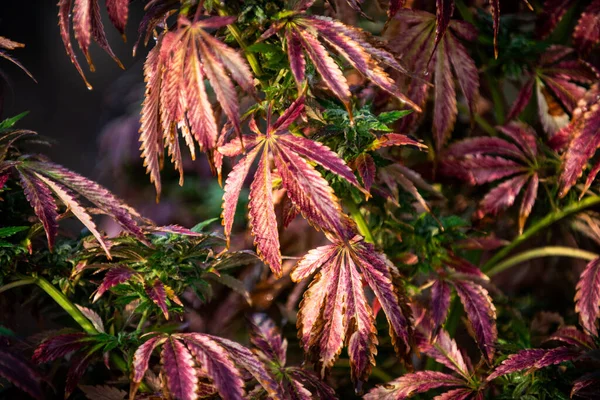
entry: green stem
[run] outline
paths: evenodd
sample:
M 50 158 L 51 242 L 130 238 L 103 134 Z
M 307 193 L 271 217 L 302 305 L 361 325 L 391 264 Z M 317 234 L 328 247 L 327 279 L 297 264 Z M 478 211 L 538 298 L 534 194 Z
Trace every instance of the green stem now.
M 142 329 L 148 317 L 149 313 L 149 308 L 146 308 L 143 312 L 137 327 L 135 331 L 140 332 Z
M 584 209 L 600 203 L 600 196 L 590 196 L 581 201 L 569 205 L 563 209 L 551 213 L 535 223 L 522 234 L 516 238 L 509 244 L 503 248 L 487 261 L 481 268 L 482 271 L 486 272 L 490 270 L 501 260 L 514 249 L 537 233 L 555 222 L 572 214 L 580 211 Z
M 247 49 L 248 47 L 243 38 L 241 32 L 235 24 L 231 24 L 227 26 L 229 31 L 234 38 L 242 49 L 251 68 L 257 77 L 261 77 L 263 74 L 263 72 L 259 62 L 254 53 L 248 51 Z M 218 12 L 220 16 L 227 16 L 229 15 L 218 1 L 214 3 L 218 8 Z
M 35 277 L 35 282 L 39 287 L 52 297 L 54 301 L 58 303 L 81 327 L 84 331 L 91 335 L 94 335 L 99 333 L 93 325 L 83 314 L 76 305 L 69 300 L 64 294 L 44 278 L 40 277 Z
M 590 261 L 599 257 L 598 254 L 574 248 L 557 246 L 548 246 L 527 251 L 514 256 L 498 264 L 489 270 L 486 274 L 490 277 L 516 265 L 528 260 L 541 257 L 561 256 L 584 259 Z
M 478 114 L 474 114 L 472 117 L 475 122 L 479 125 L 481 129 L 491 136 L 495 136 L 498 134 L 497 133 L 494 127 L 490 124 L 482 117 Z M 457 104 L 458 110 L 461 112 L 466 113 L 470 113 L 470 112 L 469 108 L 461 104 Z
M 24 279 L 18 280 L 10 283 L 1 287 L 0 288 L 0 293 L 2 293 L 9 290 L 17 287 L 31 284 L 35 283 L 35 279 L 33 278 L 26 278 Z
M 498 80 L 493 77 L 489 72 L 485 72 L 484 76 L 487 82 L 492 96 L 492 100 L 494 105 L 494 111 L 496 119 L 497 124 L 503 125 L 505 121 L 505 113 L 504 100 L 501 92 L 499 89 L 499 84 Z
M 359 233 L 365 238 L 365 241 L 373 244 L 375 242 L 367 223 L 363 216 L 358 207 L 352 200 L 346 202 L 346 206 L 349 210 L 351 216 L 356 223 L 358 228 Z
M 371 372 L 371 377 L 378 379 L 382 382 L 388 382 L 395 378 L 393 377 L 378 367 L 374 366 Z M 335 364 L 335 367 L 345 368 L 349 368 L 351 366 L 349 360 L 345 359 L 338 359 Z

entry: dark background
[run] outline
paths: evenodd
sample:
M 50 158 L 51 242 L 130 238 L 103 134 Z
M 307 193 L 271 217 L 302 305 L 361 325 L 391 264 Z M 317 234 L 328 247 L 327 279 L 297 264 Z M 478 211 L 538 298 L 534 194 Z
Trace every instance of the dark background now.
M 91 73 L 72 36 L 73 47 L 93 90 L 88 90 L 66 54 L 59 32 L 56 0 L 31 0 L 25 1 L 5 0 L 0 2 L 0 35 L 24 44 L 26 48 L 13 50 L 10 54 L 19 60 L 34 75 L 38 83 L 34 82 L 16 66 L 0 58 L 0 70 L 3 75 L 4 104 L 0 117 L 4 118 L 29 110 L 30 114 L 19 123 L 19 127 L 33 130 L 56 141 L 55 145 L 45 152 L 52 160 L 93 179 L 100 179 L 100 169 L 96 167 L 100 156 L 98 142 L 99 134 L 108 122 L 126 111 L 122 100 L 127 93 L 131 99 L 131 87 L 136 88 L 141 102 L 142 90 L 142 67 L 146 51 L 142 46 L 136 57 L 132 57 L 132 48 L 137 38 L 136 30 L 143 11 L 143 2 L 133 1 L 130 6 L 130 15 L 127 27 L 127 43 L 123 43 L 119 33 L 110 23 L 102 8 L 104 26 L 109 42 L 127 70 L 121 70 L 114 61 L 95 44 L 91 44 L 91 54 L 97 72 Z M 101 179 L 102 183 L 110 187 L 110 180 Z

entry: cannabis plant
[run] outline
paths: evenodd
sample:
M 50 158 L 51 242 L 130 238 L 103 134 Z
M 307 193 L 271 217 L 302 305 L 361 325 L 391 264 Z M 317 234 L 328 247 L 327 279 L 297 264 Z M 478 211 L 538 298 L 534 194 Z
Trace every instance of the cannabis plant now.
M 87 87 L 93 88 L 76 54 L 82 52 L 91 73 L 95 70 L 90 51 L 94 42 L 123 69 L 135 61 L 120 61 L 110 47 L 108 28 L 125 36 L 131 11 L 142 13 L 132 57 L 142 59 L 144 92 L 126 87 L 137 100 L 126 108 L 136 113 L 111 123 L 104 131 L 102 168 L 112 171 L 115 192 L 38 154 L 47 137 L 26 129 L 26 112 L 0 122 L 0 394 L 3 398 L 174 399 L 380 399 L 433 398 L 441 400 L 599 398 L 600 224 L 598 185 L 600 134 L 600 1 L 472 1 L 252 0 L 248 1 L 192 0 L 59 0 L 58 27 L 67 55 Z M 0 56 L 30 73 L 11 53 L 24 45 L 0 36 Z M 178 211 L 176 218 L 146 211 L 156 201 Z M 135 182 L 140 192 L 122 190 Z M 104 27 L 105 12 L 113 27 Z

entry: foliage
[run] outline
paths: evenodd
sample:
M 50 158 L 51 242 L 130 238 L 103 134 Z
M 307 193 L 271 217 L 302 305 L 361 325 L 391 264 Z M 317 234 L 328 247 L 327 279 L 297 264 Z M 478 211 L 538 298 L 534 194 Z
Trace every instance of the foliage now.
M 266 399 L 404 398 L 469 399 L 596 398 L 599 391 L 600 239 L 597 186 L 600 113 L 598 58 L 600 3 L 596 0 L 505 3 L 490 1 L 489 10 L 478 10 L 459 0 L 366 2 L 253 0 L 241 1 L 154 0 L 145 2 L 133 54 L 141 44 L 149 47 L 142 72 L 145 83 L 139 123 L 120 126 L 107 148 L 120 163 L 127 146 L 139 139 L 140 167 L 122 168 L 114 177 L 126 187 L 146 171 L 160 204 L 186 211 L 185 223 L 172 220 L 162 227 L 149 218 L 147 192 L 127 193 L 127 203 L 103 186 L 38 154 L 36 146 L 49 143 L 36 133 L 16 127 L 25 113 L 0 122 L 0 306 L 12 305 L 0 322 L 0 394 L 44 399 L 63 392 L 66 398 Z M 71 33 L 93 72 L 89 49 L 93 40 L 122 67 L 111 48 L 101 19 L 104 8 L 114 28 L 124 37 L 133 1 L 61 0 L 58 4 L 58 26 L 68 57 L 90 89 L 72 44 Z M 222 207 L 223 234 L 197 216 L 217 208 Z M 0 56 L 28 71 L 7 52 L 24 46 L 0 36 Z M 198 196 L 212 172 L 223 191 Z M 587 260 L 586 266 L 563 262 L 555 269 L 558 257 Z M 20 338 L 22 326 L 35 326 L 36 335 Z M 176 203 L 170 186 L 176 182 L 183 187 Z M 196 160 L 197 150 L 206 153 L 207 162 Z M 163 170 L 170 161 L 175 172 Z

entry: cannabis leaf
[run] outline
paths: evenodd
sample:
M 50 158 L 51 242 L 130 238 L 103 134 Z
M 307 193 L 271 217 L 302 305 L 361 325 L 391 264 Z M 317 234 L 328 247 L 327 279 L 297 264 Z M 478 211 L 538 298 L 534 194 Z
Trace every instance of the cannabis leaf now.
M 526 184 L 519 213 L 519 232 L 521 233 L 535 203 L 539 184 L 537 136 L 532 128 L 522 123 L 513 123 L 497 128 L 512 141 L 496 137 L 486 137 L 470 138 L 452 144 L 444 153 L 441 168 L 442 173 L 460 178 L 472 185 L 480 185 L 508 178 L 487 193 L 480 203 L 478 214 L 479 218 L 489 213 L 495 215 L 502 210 L 511 206 Z
M 271 160 L 273 160 L 283 187 L 292 203 L 313 226 L 330 233 L 344 232 L 345 224 L 338 199 L 327 182 L 309 162 L 313 162 L 360 188 L 358 181 L 348 166 L 337 155 L 324 145 L 309 139 L 291 134 L 288 128 L 304 111 L 304 98 L 300 96 L 272 125 L 268 114 L 266 133 L 260 132 L 254 120 L 249 123 L 253 134 L 244 136 L 243 141 L 238 137 L 218 149 L 221 154 L 231 157 L 239 155 L 246 149 L 247 153 L 235 166 L 226 180 L 222 214 L 226 237 L 230 237 L 235 212 L 242 186 L 253 162 L 259 160 L 250 189 L 249 210 L 249 222 L 258 254 L 276 276 L 281 276 L 282 272 L 279 238 L 272 194 L 274 182 Z
M 51 362 L 57 359 L 71 355 L 65 388 L 65 398 L 68 398 L 78 384 L 90 364 L 101 354 L 108 344 L 102 335 L 90 335 L 82 332 L 80 333 L 70 333 L 58 335 L 45 340 L 37 347 L 32 358 L 37 364 Z
M 438 278 L 434 281 L 431 291 L 431 310 L 434 336 L 446 318 L 450 303 L 451 287 L 455 290 L 463 305 L 470 325 L 475 336 L 476 341 L 485 359 L 489 362 L 493 361 L 495 343 L 498 335 L 496 325 L 496 311 L 488 292 L 480 283 L 489 281 L 488 277 L 475 266 L 464 259 L 451 254 L 445 261 L 443 266 L 437 270 Z
M 589 53 L 592 48 L 600 42 L 600 1 L 596 0 L 592 0 L 589 5 L 585 8 L 578 21 L 572 35 L 574 45 L 581 53 L 585 54 Z M 545 38 L 551 33 L 570 7 L 577 3 L 573 0 L 546 0 L 542 9 L 542 14 L 537 21 L 536 32 L 540 37 Z
M 411 331 L 409 320 L 411 314 L 401 306 L 404 301 L 403 295 L 399 293 L 394 283 L 398 273 L 394 265 L 381 253 L 377 252 L 371 244 L 367 243 L 359 236 L 349 237 L 345 240 L 337 239 L 331 244 L 312 250 L 299 261 L 291 275 L 293 281 L 298 282 L 317 272 L 304 296 L 300 306 L 297 325 L 302 346 L 311 357 L 322 376 L 333 365 L 344 345 L 348 346 L 352 379 L 358 385 L 367 379 L 374 364 L 375 347 L 377 343 L 374 313 L 367 301 L 363 286 L 363 279 L 374 294 L 386 316 L 390 327 L 390 336 L 398 354 L 404 358 L 408 354 Z
M 428 81 L 435 84 L 433 116 L 433 130 L 436 149 L 440 150 L 448 139 L 454 126 L 457 114 L 456 93 L 453 72 L 464 95 L 471 113 L 475 112 L 476 101 L 479 95 L 479 80 L 477 68 L 464 46 L 460 43 L 459 38 L 469 41 L 475 40 L 478 32 L 469 24 L 462 21 L 453 20 L 448 22 L 449 30 L 440 38 L 436 29 L 436 17 L 426 12 L 406 9 L 402 9 L 397 13 L 395 18 L 407 26 L 403 33 L 392 41 L 392 49 L 403 55 L 403 59 L 407 64 L 407 68 L 425 74 L 424 79 L 412 79 L 408 87 L 408 95 L 417 105 L 424 107 L 429 89 Z M 412 115 L 402 119 L 400 130 L 404 131 L 416 121 L 416 116 Z
M 220 105 L 236 132 L 241 133 L 238 100 L 233 80 L 248 93 L 254 94 L 254 81 L 249 68 L 241 55 L 208 33 L 205 29 L 214 29 L 223 27 L 235 21 L 236 17 L 212 17 L 205 19 L 191 21 L 184 17 L 179 17 L 178 29 L 162 33 L 157 44 L 149 53 L 144 66 L 144 73 L 146 84 L 146 92 L 141 114 L 140 140 L 142 144 L 142 156 L 151 180 L 155 185 L 158 197 L 161 191 L 160 171 L 163 157 L 163 143 L 167 148 L 175 169 L 179 171 L 181 185 L 183 181 L 183 168 L 178 133 L 180 131 L 193 159 L 195 158 L 195 140 L 199 145 L 201 151 L 213 152 L 218 134 L 218 126 L 205 86 L 205 78 L 211 84 Z M 209 153 L 209 162 L 213 158 Z
M 364 398 L 368 400 L 385 399 L 396 400 L 405 399 L 417 393 L 423 393 L 436 388 L 446 388 L 457 387 L 442 394 L 435 398 L 446 400 L 463 400 L 469 398 L 477 398 L 481 393 L 473 384 L 474 371 L 470 360 L 464 358 L 456 343 L 445 330 L 440 330 L 437 336 L 433 334 L 433 322 L 427 312 L 422 308 L 413 303 L 412 307 L 415 318 L 415 339 L 419 350 L 436 361 L 459 375 L 457 376 L 442 372 L 428 371 L 420 371 L 406 374 L 401 377 L 374 388 Z
M 42 389 L 41 384 L 43 378 L 24 357 L 16 354 L 7 346 L 2 345 L 0 348 L 0 376 L 36 400 L 42 400 L 46 398 Z
M 596 322 L 600 315 L 600 259 L 595 259 L 588 264 L 582 273 L 579 281 L 576 287 L 577 291 L 575 297 L 575 311 L 579 313 L 580 323 L 583 328 L 595 336 L 599 335 Z
M 321 380 L 312 372 L 299 367 L 286 366 L 286 360 L 287 342 L 279 333 L 273 321 L 269 319 L 266 315 L 254 314 L 250 319 L 251 334 L 250 338 L 253 346 L 253 351 L 272 372 L 273 376 L 279 377 L 281 387 L 286 399 L 304 400 L 315 399 L 336 399 L 334 390 Z
M 594 84 L 581 100 L 573 113 L 573 118 L 570 124 L 563 128 L 556 136 L 557 147 L 566 146 L 559 183 L 559 196 L 564 197 L 582 174 L 587 165 L 588 160 L 593 156 L 600 145 L 600 104 L 597 99 L 600 92 L 600 84 Z M 596 162 L 588 174 L 584 187 L 580 196 L 583 196 L 594 180 L 600 169 L 600 162 Z
M 291 71 L 299 88 L 303 86 L 306 79 L 306 54 L 321 77 L 324 83 L 338 99 L 342 101 L 350 113 L 351 109 L 350 102 L 351 95 L 348 83 L 340 67 L 328 53 L 323 43 L 327 44 L 348 61 L 350 65 L 376 85 L 416 110 L 420 112 L 420 107 L 403 94 L 396 85 L 393 79 L 385 72 L 384 68 L 388 67 L 403 73 L 407 72 L 394 56 L 379 43 L 374 43 L 374 39 L 365 32 L 357 28 L 346 25 L 340 22 L 326 17 L 306 14 L 305 12 L 315 1 L 298 1 L 293 10 L 283 13 L 281 18 L 275 22 L 260 38 L 264 40 L 278 32 L 285 38 Z
M 526 369 L 533 371 L 539 369 L 552 365 L 557 364 L 574 359 L 578 354 L 578 352 L 567 347 L 560 347 L 552 349 L 531 349 L 523 350 L 515 354 L 512 354 L 497 367 L 492 374 L 488 376 L 487 380 L 490 381 L 504 375 Z
M 526 81 L 520 91 L 507 117 L 508 121 L 516 118 L 525 108 L 530 101 L 535 87 L 539 118 L 547 134 L 552 137 L 562 128 L 568 124 L 578 102 L 586 92 L 586 87 L 597 81 L 599 76 L 597 70 L 588 63 L 576 57 L 572 49 L 563 46 L 553 45 L 540 58 L 538 64 L 532 68 Z
M 132 380 L 129 398 L 133 399 L 148 369 L 151 357 L 155 348 L 162 345 L 161 358 L 161 365 L 165 379 L 163 384 L 166 391 L 176 398 L 184 400 L 197 398 L 196 390 L 208 391 L 213 390 L 213 394 L 217 393 L 224 399 L 244 399 L 244 376 L 242 371 L 246 371 L 253 378 L 274 398 L 283 398 L 279 384 L 268 372 L 258 358 L 251 351 L 235 342 L 210 335 L 198 333 L 185 333 L 183 334 L 157 334 L 149 339 L 137 349 L 133 357 L 132 368 Z
M 61 37 L 66 50 L 67 54 L 89 89 L 93 88 L 88 82 L 72 47 L 70 34 L 72 17 L 73 29 L 76 40 L 87 61 L 91 72 L 96 71 L 90 56 L 89 49 L 93 39 L 120 67 L 125 69 L 114 53 L 108 42 L 102 21 L 98 0 L 59 0 L 58 5 L 59 10 L 58 14 Z M 128 12 L 128 0 L 106 0 L 106 6 L 111 20 L 114 26 L 123 34 Z
M 25 45 L 21 43 L 16 42 L 4 37 L 0 36 L 0 57 L 1 57 L 11 62 L 16 65 L 24 72 L 33 80 L 37 82 L 31 73 L 16 59 L 9 54 L 4 50 L 12 50 L 25 47 Z

